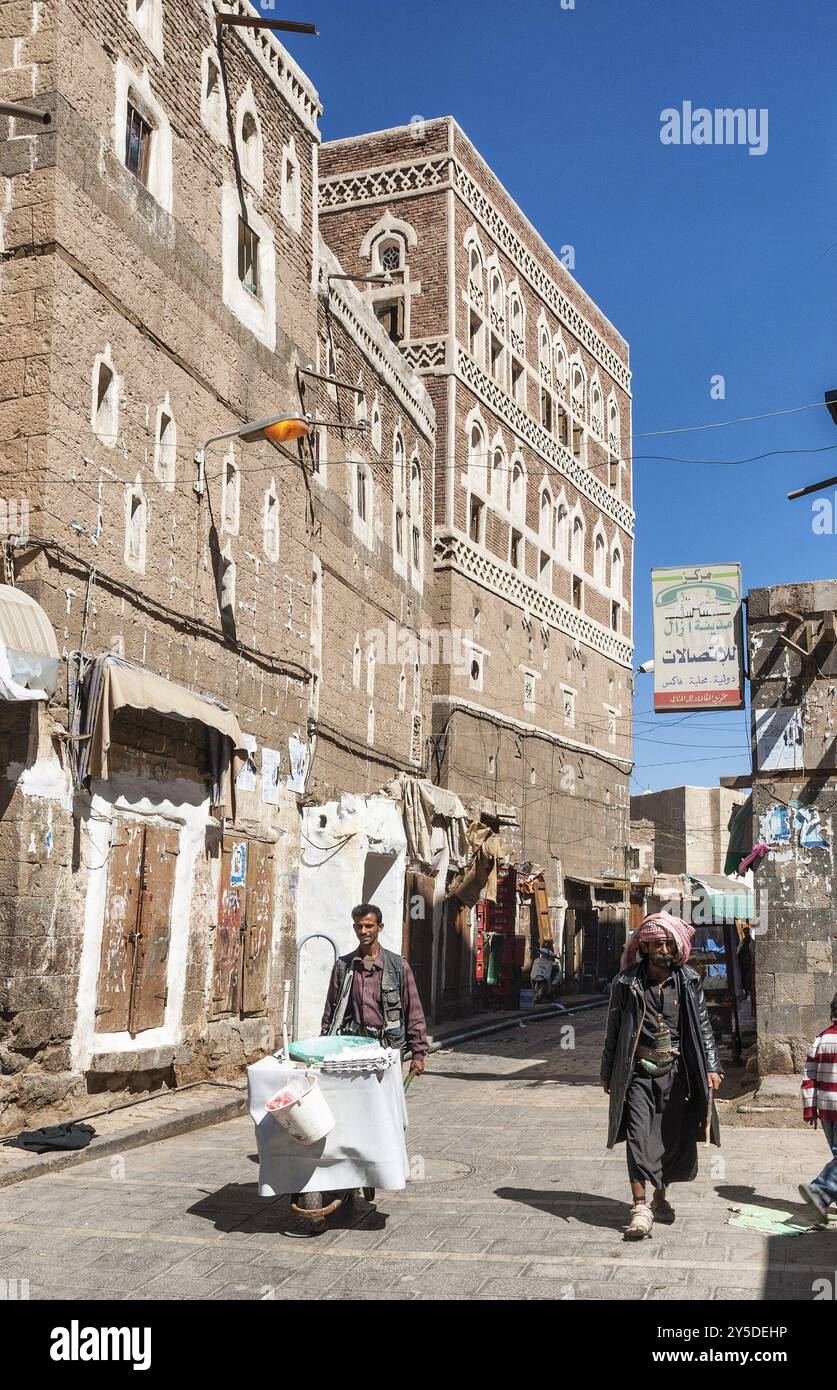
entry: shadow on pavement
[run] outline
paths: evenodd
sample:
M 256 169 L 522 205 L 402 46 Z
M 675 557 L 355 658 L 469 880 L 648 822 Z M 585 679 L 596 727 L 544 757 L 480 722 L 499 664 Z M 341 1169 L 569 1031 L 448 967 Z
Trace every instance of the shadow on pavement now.
M 228 1233 L 236 1231 L 248 1234 L 256 1233 L 283 1234 L 296 1237 L 312 1234 L 309 1224 L 291 1210 L 291 1201 L 288 1195 L 266 1198 L 259 1197 L 257 1183 L 228 1184 L 188 1208 L 189 1213 L 212 1222 L 216 1230 Z M 387 1215 L 361 1198 L 353 1202 L 345 1203 L 326 1221 L 327 1229 L 332 1230 L 361 1228 L 367 1230 L 385 1229 Z
M 767 1238 L 767 1265 L 761 1299 L 769 1301 L 793 1300 L 798 1301 L 834 1300 L 837 1296 L 837 1226 L 794 1235 L 774 1235 Z M 808 1222 L 812 1215 L 810 1207 L 801 1199 L 793 1200 L 764 1196 L 750 1186 L 716 1186 L 718 1195 L 733 1202 L 764 1207 L 784 1213 L 789 1211 L 802 1222 Z
M 572 1218 L 584 1224 L 611 1231 L 623 1228 L 627 1218 L 628 1202 L 574 1191 L 546 1191 L 531 1189 L 501 1187 L 496 1190 L 496 1195 L 502 1199 L 519 1202 L 556 1219 L 567 1222 Z

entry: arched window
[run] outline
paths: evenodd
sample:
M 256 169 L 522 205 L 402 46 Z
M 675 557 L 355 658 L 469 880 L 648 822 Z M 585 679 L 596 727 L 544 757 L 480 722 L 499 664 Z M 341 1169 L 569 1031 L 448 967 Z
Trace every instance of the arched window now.
M 603 585 L 605 581 L 605 572 L 606 554 L 605 541 L 602 533 L 597 533 L 595 537 L 594 546 L 594 559 L 593 570 L 594 578 Z
M 483 263 L 479 248 L 475 242 L 471 242 L 468 253 L 469 261 L 469 291 L 472 299 L 477 302 L 479 307 L 483 308 L 483 280 L 484 270 Z
M 565 351 L 560 341 L 557 341 L 555 348 L 555 382 L 556 388 L 563 396 L 565 392 L 567 381 L 567 360 Z
M 283 148 L 281 172 L 281 191 L 280 204 L 283 217 L 298 233 L 301 229 L 302 213 L 301 184 L 300 166 L 295 147 L 293 136 L 288 146 Z
M 126 496 L 124 560 L 128 568 L 140 573 L 144 572 L 146 553 L 147 519 L 147 504 L 143 492 L 141 479 L 137 474 L 135 485 L 127 487 Z
M 572 551 L 571 556 L 572 566 L 575 571 L 580 572 L 584 570 L 584 524 L 580 516 L 576 515 L 573 520 L 572 533 Z
M 579 362 L 573 362 L 571 373 L 571 394 L 573 409 L 578 416 L 584 419 L 585 409 L 586 383 L 583 368 Z
M 233 534 L 237 533 L 239 528 L 240 502 L 240 476 L 231 445 L 224 464 L 222 502 L 222 529 Z
M 155 476 L 171 488 L 176 480 L 176 465 L 177 433 L 171 405 L 167 394 L 164 403 L 158 408 L 154 463 Z
M 603 404 L 601 391 L 597 382 L 594 382 L 591 391 L 591 421 L 593 429 L 597 435 L 602 436 L 604 432 L 603 419 Z
M 382 441 L 381 418 L 380 407 L 377 394 L 373 402 L 371 417 L 371 439 L 373 450 L 379 454 L 381 453 Z
M 352 683 L 355 688 L 360 687 L 361 661 L 361 648 L 359 635 L 356 635 L 353 651 L 352 666 Z
M 523 351 L 524 324 L 523 319 L 523 306 L 519 295 L 516 291 L 512 291 L 509 296 L 509 314 L 510 326 L 513 343 L 517 350 Z
M 474 422 L 471 426 L 468 438 L 468 476 L 470 484 L 477 487 L 480 491 L 484 492 L 485 488 L 487 469 L 487 451 L 485 434 L 479 423 Z
M 613 549 L 611 568 L 611 587 L 612 591 L 621 597 L 623 584 L 623 564 L 621 552 L 618 546 Z
M 405 467 L 405 455 L 403 439 L 400 431 L 396 430 L 393 445 L 393 481 L 394 491 L 401 496 L 406 496 Z
M 398 708 L 402 713 L 405 709 L 406 701 L 406 676 L 403 666 L 399 672 L 398 693 Z
M 608 442 L 609 448 L 617 457 L 621 455 L 620 423 L 618 406 L 615 399 L 611 398 L 608 404 Z
M 544 488 L 541 493 L 540 499 L 539 522 L 539 534 L 542 545 L 550 548 L 552 540 L 552 500 L 548 489 Z
M 513 466 L 511 480 L 511 493 L 510 504 L 513 515 L 518 519 L 525 519 L 526 505 L 526 480 L 523 465 L 517 460 Z
M 423 532 L 423 497 L 421 468 L 418 458 L 414 457 L 411 462 L 410 479 L 411 537 L 411 559 L 414 570 L 418 571 L 422 570 L 423 554 L 422 538 Z
M 117 442 L 119 411 L 119 382 L 115 371 L 108 343 L 103 354 L 95 359 L 92 382 L 91 428 L 103 445 L 110 448 L 115 448 Z
M 498 446 L 493 450 L 492 461 L 491 491 L 493 500 L 505 507 L 506 503 L 507 471 L 504 453 L 502 448 Z
M 504 305 L 504 293 L 502 280 L 499 271 L 492 269 L 489 276 L 489 294 L 492 317 L 497 326 L 504 324 L 505 320 Z
M 539 363 L 541 378 L 551 384 L 550 348 L 549 335 L 545 325 L 541 325 L 539 336 Z
M 243 115 L 241 125 L 241 155 L 242 173 L 249 183 L 255 187 L 260 188 L 262 180 L 262 150 L 261 137 L 254 113 L 247 109 Z
M 420 519 L 422 515 L 422 476 L 420 462 L 415 456 L 411 461 L 410 484 L 410 501 L 411 513 L 414 519 Z
M 375 657 L 374 648 L 371 644 L 367 649 L 366 660 L 366 688 L 367 692 L 370 696 L 374 694 L 375 678 Z
M 272 479 L 264 500 L 263 533 L 263 546 L 265 553 L 271 561 L 278 561 L 280 546 L 279 511 L 275 480 Z
M 565 562 L 569 559 L 568 548 L 569 541 L 568 512 L 564 503 L 559 503 L 556 514 L 555 535 L 555 552 L 561 560 Z
M 395 235 L 380 238 L 376 245 L 376 255 L 378 268 L 381 273 L 394 273 L 399 271 L 403 268 L 405 251 L 403 239 Z

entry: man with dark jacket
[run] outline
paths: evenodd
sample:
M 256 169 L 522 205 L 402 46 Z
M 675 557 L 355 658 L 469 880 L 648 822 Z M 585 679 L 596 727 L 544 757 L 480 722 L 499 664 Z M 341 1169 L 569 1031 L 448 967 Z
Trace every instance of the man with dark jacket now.
M 712 1097 L 722 1078 L 700 978 L 687 964 L 694 929 L 666 912 L 648 916 L 627 943 L 612 989 L 601 1071 L 602 1088 L 610 1095 L 608 1149 L 626 1139 L 628 1168 L 633 1200 L 623 1238 L 634 1241 L 651 1235 L 654 1221 L 669 1225 L 676 1216 L 665 1194 L 669 1183 L 691 1181 L 697 1176 L 697 1140 L 707 1137 L 720 1146 L 720 1135 Z M 647 1183 L 655 1189 L 650 1207 L 645 1199 Z
M 414 976 L 405 958 L 382 947 L 378 939 L 384 926 L 380 908 L 373 904 L 361 903 L 351 911 L 359 949 L 337 959 L 331 976 L 321 1028 L 322 1033 L 342 1033 L 373 1037 L 386 1046 L 409 1051 L 411 1055 L 410 1072 L 419 1074 L 424 1071 L 424 1060 L 428 1047 L 425 1019 Z

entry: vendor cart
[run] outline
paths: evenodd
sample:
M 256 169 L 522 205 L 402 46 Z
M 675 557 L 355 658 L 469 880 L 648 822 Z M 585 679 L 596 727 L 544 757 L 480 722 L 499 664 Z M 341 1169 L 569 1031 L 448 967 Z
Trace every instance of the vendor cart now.
M 404 1190 L 409 1171 L 405 1139 L 407 1116 L 400 1051 L 381 1047 L 379 1057 L 354 1060 L 327 1059 L 319 1065 L 287 1059 L 282 1054 L 266 1057 L 248 1068 L 248 1104 L 255 1127 L 259 1158 L 259 1196 L 290 1195 L 293 1209 L 317 1231 L 325 1230 L 325 1220 L 361 1188 L 368 1199 L 373 1198 L 375 1189 Z M 318 1087 L 335 1120 L 329 1134 L 313 1143 L 299 1143 L 269 1109 L 267 1102 L 303 1074 L 316 1075 Z

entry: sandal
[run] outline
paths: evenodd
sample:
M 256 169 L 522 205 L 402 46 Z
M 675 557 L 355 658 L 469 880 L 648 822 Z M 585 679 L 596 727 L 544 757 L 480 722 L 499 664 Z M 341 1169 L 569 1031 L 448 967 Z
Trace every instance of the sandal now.
M 662 1197 L 655 1195 L 651 1203 L 651 1209 L 654 1221 L 663 1224 L 672 1224 L 675 1220 L 675 1212 L 665 1196 Z
M 644 1202 L 636 1202 L 630 1207 L 628 1224 L 624 1229 L 623 1240 L 638 1240 L 652 1237 L 654 1218 L 651 1208 Z

